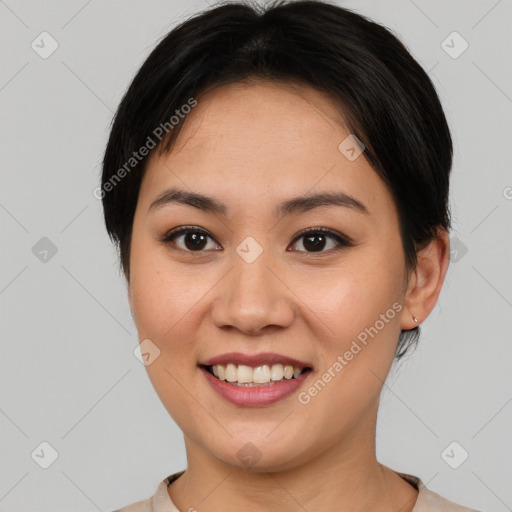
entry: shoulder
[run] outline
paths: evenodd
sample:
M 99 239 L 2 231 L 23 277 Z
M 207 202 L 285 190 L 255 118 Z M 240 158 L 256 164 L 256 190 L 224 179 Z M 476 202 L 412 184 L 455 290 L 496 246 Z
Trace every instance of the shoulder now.
M 474 509 L 469 508 L 449 500 L 429 489 L 418 477 L 403 473 L 397 473 L 403 478 L 417 488 L 418 492 L 418 497 L 412 512 L 480 512 Z
M 185 472 L 184 470 L 168 476 L 159 483 L 154 494 L 148 498 L 128 505 L 111 512 L 178 512 L 177 509 L 171 501 L 167 489 L 169 484 L 171 483 Z
M 112 512 L 153 512 L 151 501 L 151 497 L 147 499 L 143 500 L 133 503 L 122 508 Z
M 479 512 L 474 509 L 469 508 L 449 500 L 443 497 L 424 486 L 421 497 L 421 502 L 416 504 L 420 506 L 418 508 L 414 507 L 413 512 L 428 512 L 432 511 L 447 512 Z

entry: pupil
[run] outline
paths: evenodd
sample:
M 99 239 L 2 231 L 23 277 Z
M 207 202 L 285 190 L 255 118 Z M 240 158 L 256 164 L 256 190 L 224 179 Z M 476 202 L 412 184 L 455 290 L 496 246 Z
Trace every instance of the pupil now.
M 188 249 L 201 249 L 204 247 L 206 240 L 206 236 L 203 234 L 197 232 L 193 232 L 185 235 L 185 243 Z M 193 241 L 192 244 L 187 243 L 190 241 Z
M 308 243 L 311 246 L 313 251 L 317 251 L 322 250 L 325 244 L 325 236 L 322 234 L 311 234 L 313 235 L 308 235 L 306 238 L 306 243 L 305 241 L 304 245 L 308 250 Z M 310 242 L 316 238 L 321 240 L 322 241 L 316 243 L 312 242 Z
M 185 235 L 185 243 L 188 249 L 200 249 L 204 248 L 206 241 L 206 237 L 204 234 L 197 232 L 192 232 Z M 320 251 L 324 248 L 325 244 L 325 235 L 316 233 L 316 234 L 308 235 L 304 244 L 305 248 L 314 252 Z M 315 242 L 314 240 L 318 240 Z

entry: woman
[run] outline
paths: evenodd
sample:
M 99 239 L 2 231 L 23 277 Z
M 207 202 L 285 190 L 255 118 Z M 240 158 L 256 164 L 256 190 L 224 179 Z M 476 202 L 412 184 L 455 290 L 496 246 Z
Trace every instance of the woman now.
M 122 508 L 121 512 L 217 510 L 291 511 L 358 510 L 386 512 L 469 511 L 429 490 L 418 477 L 394 471 L 376 461 L 375 438 L 379 396 L 391 366 L 418 340 L 419 328 L 436 304 L 449 263 L 449 177 L 452 161 L 452 140 L 440 102 L 428 75 L 389 30 L 349 10 L 323 2 L 275 3 L 265 9 L 232 3 L 204 11 L 174 29 L 155 48 L 136 75 L 117 112 L 104 157 L 101 191 L 107 231 L 119 249 L 144 363 L 160 400 L 185 435 L 188 468 L 162 480 L 152 497 Z

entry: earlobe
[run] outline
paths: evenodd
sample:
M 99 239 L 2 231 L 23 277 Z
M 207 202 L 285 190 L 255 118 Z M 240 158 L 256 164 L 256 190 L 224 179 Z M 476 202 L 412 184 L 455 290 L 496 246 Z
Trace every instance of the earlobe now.
M 417 264 L 415 270 L 411 275 L 409 283 L 404 306 L 408 313 L 403 316 L 401 328 L 404 330 L 409 330 L 414 328 L 423 322 L 428 316 L 436 304 L 443 285 L 449 262 L 450 248 L 449 236 L 446 230 L 440 229 L 437 238 L 433 240 L 424 248 L 418 252 Z M 414 317 L 419 321 L 416 324 Z

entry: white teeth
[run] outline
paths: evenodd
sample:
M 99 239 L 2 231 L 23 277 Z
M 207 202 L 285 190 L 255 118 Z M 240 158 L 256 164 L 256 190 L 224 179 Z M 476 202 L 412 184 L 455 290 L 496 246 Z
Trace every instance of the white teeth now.
M 302 372 L 301 368 L 288 365 L 278 364 L 270 365 L 264 365 L 253 368 L 246 365 L 237 365 L 230 363 L 226 365 L 212 365 L 212 373 L 221 380 L 225 380 L 231 383 L 248 384 L 252 383 L 261 384 L 265 384 L 299 377 Z
M 274 364 L 276 365 L 272 365 L 271 372 L 271 380 L 273 381 L 277 381 L 282 380 L 282 379 L 284 375 L 283 369 L 283 365 L 281 364 Z
M 271 378 L 271 373 L 270 369 L 268 365 L 265 365 L 254 368 L 253 372 L 252 381 L 256 383 L 266 383 L 270 382 Z
M 229 363 L 226 367 L 225 375 L 225 379 L 229 382 L 236 382 L 238 378 L 237 366 L 233 364 Z
M 247 383 L 252 382 L 253 376 L 253 370 L 251 367 L 243 365 L 239 365 L 238 368 L 238 376 L 237 381 L 240 383 Z
M 291 379 L 294 371 L 293 366 L 286 365 L 288 366 L 284 366 L 284 370 L 283 368 L 284 373 L 284 377 L 287 379 Z

